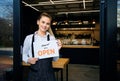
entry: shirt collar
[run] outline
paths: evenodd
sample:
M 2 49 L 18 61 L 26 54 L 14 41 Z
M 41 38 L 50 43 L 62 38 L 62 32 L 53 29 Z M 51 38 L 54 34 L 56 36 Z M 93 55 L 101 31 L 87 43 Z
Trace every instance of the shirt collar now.
M 49 35 L 51 34 L 49 32 L 46 32 L 46 35 L 42 37 L 47 37 L 45 36 Z M 38 35 L 36 30 L 34 34 L 34 35 Z

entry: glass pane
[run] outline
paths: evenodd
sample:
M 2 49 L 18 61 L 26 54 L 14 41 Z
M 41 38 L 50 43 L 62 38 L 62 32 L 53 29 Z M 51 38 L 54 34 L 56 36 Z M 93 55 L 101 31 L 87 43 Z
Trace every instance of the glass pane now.
M 118 0 L 117 9 L 117 27 L 120 28 L 120 1 Z
M 0 81 L 6 81 L 12 79 L 12 75 L 13 63 L 13 57 L 12 59 L 13 55 L 13 0 L 0 0 Z
M 118 47 L 117 52 L 118 57 L 117 64 L 118 77 L 118 80 L 120 80 L 120 55 L 119 51 L 120 47 L 120 0 L 118 0 L 117 3 L 117 43 Z

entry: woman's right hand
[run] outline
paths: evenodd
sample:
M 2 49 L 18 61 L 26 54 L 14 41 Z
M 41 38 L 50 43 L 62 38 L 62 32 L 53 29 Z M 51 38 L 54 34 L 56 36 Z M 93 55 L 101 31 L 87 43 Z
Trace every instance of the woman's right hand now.
M 58 49 L 60 50 L 62 46 L 62 41 L 61 43 L 60 39 L 57 39 Z
M 38 58 L 29 58 L 28 61 L 29 64 L 35 64 L 36 62 L 37 60 L 38 62 Z

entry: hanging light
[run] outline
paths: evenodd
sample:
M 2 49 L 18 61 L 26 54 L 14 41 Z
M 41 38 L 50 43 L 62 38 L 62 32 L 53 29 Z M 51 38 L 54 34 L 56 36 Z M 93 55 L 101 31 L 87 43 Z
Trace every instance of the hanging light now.
M 56 25 L 58 23 L 55 21 L 53 21 L 52 25 Z
M 63 22 L 66 24 L 64 25 L 68 25 L 68 20 L 67 20 Z
M 95 19 L 93 19 L 92 24 L 93 24 L 97 23 L 95 21 Z
M 78 23 L 80 26 L 82 24 L 81 20 L 79 20 Z

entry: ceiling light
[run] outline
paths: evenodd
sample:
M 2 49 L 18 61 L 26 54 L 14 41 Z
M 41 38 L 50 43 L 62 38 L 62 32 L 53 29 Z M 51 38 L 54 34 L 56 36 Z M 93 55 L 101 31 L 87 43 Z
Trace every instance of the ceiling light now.
M 85 2 L 85 0 L 83 0 L 83 8 L 86 9 Z
M 51 0 L 49 1 L 53 4 L 55 3 Z
M 66 14 L 71 13 L 87 13 L 96 12 L 100 12 L 100 10 L 89 10 L 87 11 L 78 11 L 66 12 L 59 12 L 56 14 L 65 14 L 68 13 Z
M 40 11 L 31 5 L 23 1 L 21 2 L 24 4 L 26 5 L 24 6 L 28 6 L 37 11 Z
M 79 3 L 83 3 L 83 1 L 73 0 L 56 0 L 58 1 L 53 0 L 55 1 L 51 0 L 49 1 L 40 2 L 37 4 L 29 4 L 33 6 L 48 5 L 52 5 L 55 4 L 53 5 L 62 4 L 72 4 Z M 84 0 L 84 3 L 91 2 L 93 2 L 93 0 L 86 0 L 88 1 Z

